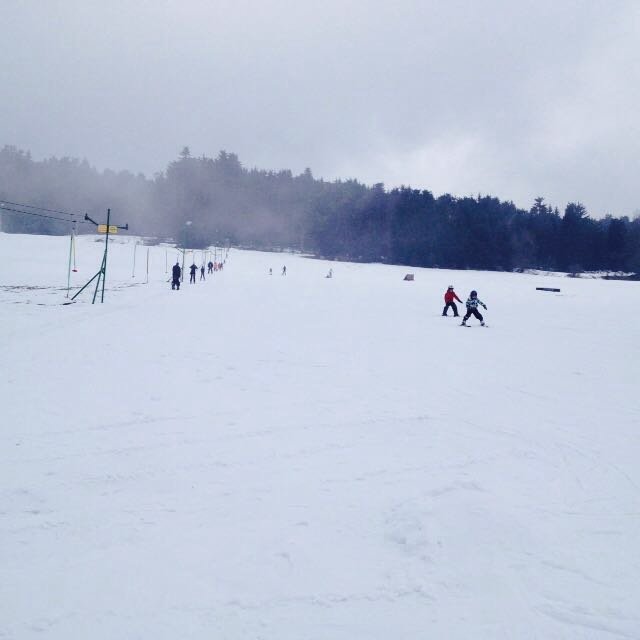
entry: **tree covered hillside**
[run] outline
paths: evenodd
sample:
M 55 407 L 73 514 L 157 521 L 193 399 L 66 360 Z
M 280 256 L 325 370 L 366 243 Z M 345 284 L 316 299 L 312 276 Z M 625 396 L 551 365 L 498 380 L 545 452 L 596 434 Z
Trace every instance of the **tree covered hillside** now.
M 436 198 L 430 191 L 402 187 L 387 191 L 381 183 L 369 187 L 355 180 L 327 181 L 315 178 L 308 168 L 298 176 L 287 170 L 271 171 L 245 168 L 235 154 L 221 151 L 216 158 L 193 157 L 187 147 L 165 170 L 151 179 L 128 172 L 98 171 L 87 162 L 68 158 L 34 161 L 29 153 L 7 146 L 0 151 L 0 201 L 6 202 L 0 217 L 5 232 L 62 234 L 69 232 L 69 224 L 56 218 L 25 214 L 16 202 L 52 209 L 101 217 L 109 206 L 118 223 L 128 222 L 132 230 L 143 235 L 169 238 L 192 247 L 226 243 L 263 249 L 286 248 L 313 253 L 322 257 L 359 261 L 376 261 L 418 266 L 502 270 L 533 268 L 569 271 L 593 270 L 640 271 L 640 219 L 607 217 L 597 220 L 589 217 L 584 206 L 577 202 L 568 203 L 562 213 L 538 197 L 528 211 L 492 196 L 456 197 L 447 193 Z M 80 225 L 80 232 L 94 229 Z

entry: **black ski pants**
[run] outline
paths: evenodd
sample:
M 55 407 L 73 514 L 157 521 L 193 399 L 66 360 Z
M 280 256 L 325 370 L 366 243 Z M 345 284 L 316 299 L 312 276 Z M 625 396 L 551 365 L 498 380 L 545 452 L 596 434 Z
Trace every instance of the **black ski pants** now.
M 196 281 L 196 279 L 195 272 L 190 274 L 190 283 L 195 283 Z
M 180 281 L 179 276 L 178 278 L 174 278 L 172 281 L 172 289 L 178 289 L 179 291 L 180 285 Z
M 471 307 L 467 307 L 467 310 L 465 315 L 463 319 L 463 322 L 465 322 L 469 319 L 471 315 L 474 315 L 478 320 L 482 322 L 483 321 L 483 317 L 481 313 L 479 312 L 477 308 Z
M 452 301 L 445 304 L 445 306 L 443 310 L 442 315 L 445 316 L 449 313 L 448 312 L 449 307 L 451 307 L 453 311 L 454 317 L 458 317 L 459 316 L 458 311 L 456 304 Z

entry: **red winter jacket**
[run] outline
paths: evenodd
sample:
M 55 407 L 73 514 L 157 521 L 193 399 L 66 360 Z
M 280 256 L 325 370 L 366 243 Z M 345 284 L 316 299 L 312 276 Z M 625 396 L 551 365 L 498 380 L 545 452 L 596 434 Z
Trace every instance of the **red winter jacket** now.
M 453 290 L 447 290 L 447 291 L 444 295 L 444 299 L 447 304 L 452 302 L 455 300 L 454 299 L 461 303 L 462 303 L 462 300 L 460 300 Z

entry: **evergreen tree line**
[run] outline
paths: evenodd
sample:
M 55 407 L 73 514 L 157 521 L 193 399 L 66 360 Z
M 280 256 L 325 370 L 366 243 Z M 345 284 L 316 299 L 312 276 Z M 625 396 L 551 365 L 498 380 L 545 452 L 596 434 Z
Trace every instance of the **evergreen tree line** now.
M 180 245 L 195 248 L 224 244 L 261 249 L 294 249 L 327 258 L 361 261 L 376 261 L 413 266 L 507 270 L 532 268 L 573 272 L 595 270 L 640 272 L 640 219 L 607 217 L 598 220 L 590 219 L 584 206 L 572 201 L 561 213 L 538 197 L 528 211 L 492 196 L 457 197 L 447 194 L 436 197 L 429 191 L 402 187 L 387 191 L 381 183 L 369 187 L 355 180 L 326 181 L 314 178 L 309 168 L 297 176 L 286 170 L 278 172 L 244 168 L 235 154 L 221 151 L 216 158 L 192 157 L 187 146 L 165 171 L 149 179 L 129 172 L 97 171 L 85 161 L 66 158 L 34 161 L 29 153 L 7 146 L 0 151 L 0 201 L 24 203 L 57 210 L 85 213 L 102 221 L 109 206 L 115 224 L 129 223 L 132 232 L 153 238 L 171 238 Z M 3 232 L 65 234 L 71 229 L 68 222 L 7 211 L 0 210 Z M 93 225 L 84 224 L 78 231 L 95 232 Z

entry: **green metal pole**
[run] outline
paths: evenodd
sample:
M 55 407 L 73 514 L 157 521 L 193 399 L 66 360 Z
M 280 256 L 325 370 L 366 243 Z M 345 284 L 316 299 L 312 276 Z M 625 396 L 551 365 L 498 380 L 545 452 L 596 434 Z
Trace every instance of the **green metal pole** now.
M 94 279 L 100 276 L 101 272 L 100 270 L 99 272 L 94 275 L 74 296 L 70 299 L 74 300 L 83 290 L 89 286 Z
M 106 273 L 107 257 L 109 236 L 110 224 L 110 207 L 107 211 L 107 225 L 105 247 L 105 251 L 103 263 L 102 293 L 101 298 L 101 303 L 105 302 L 104 301 L 104 290 L 106 278 Z
M 104 270 L 104 255 L 103 253 L 103 258 L 99 272 L 96 275 L 98 279 L 97 280 L 95 289 L 92 301 L 92 304 L 95 304 L 95 300 L 97 296 L 97 293 L 100 287 L 100 286 L 101 277 L 104 283 L 104 276 L 103 278 Z
M 67 293 L 66 296 L 67 298 L 69 297 L 70 287 L 70 282 L 71 262 L 72 258 L 73 240 L 73 229 L 71 230 L 70 241 L 69 255 L 68 266 Z

